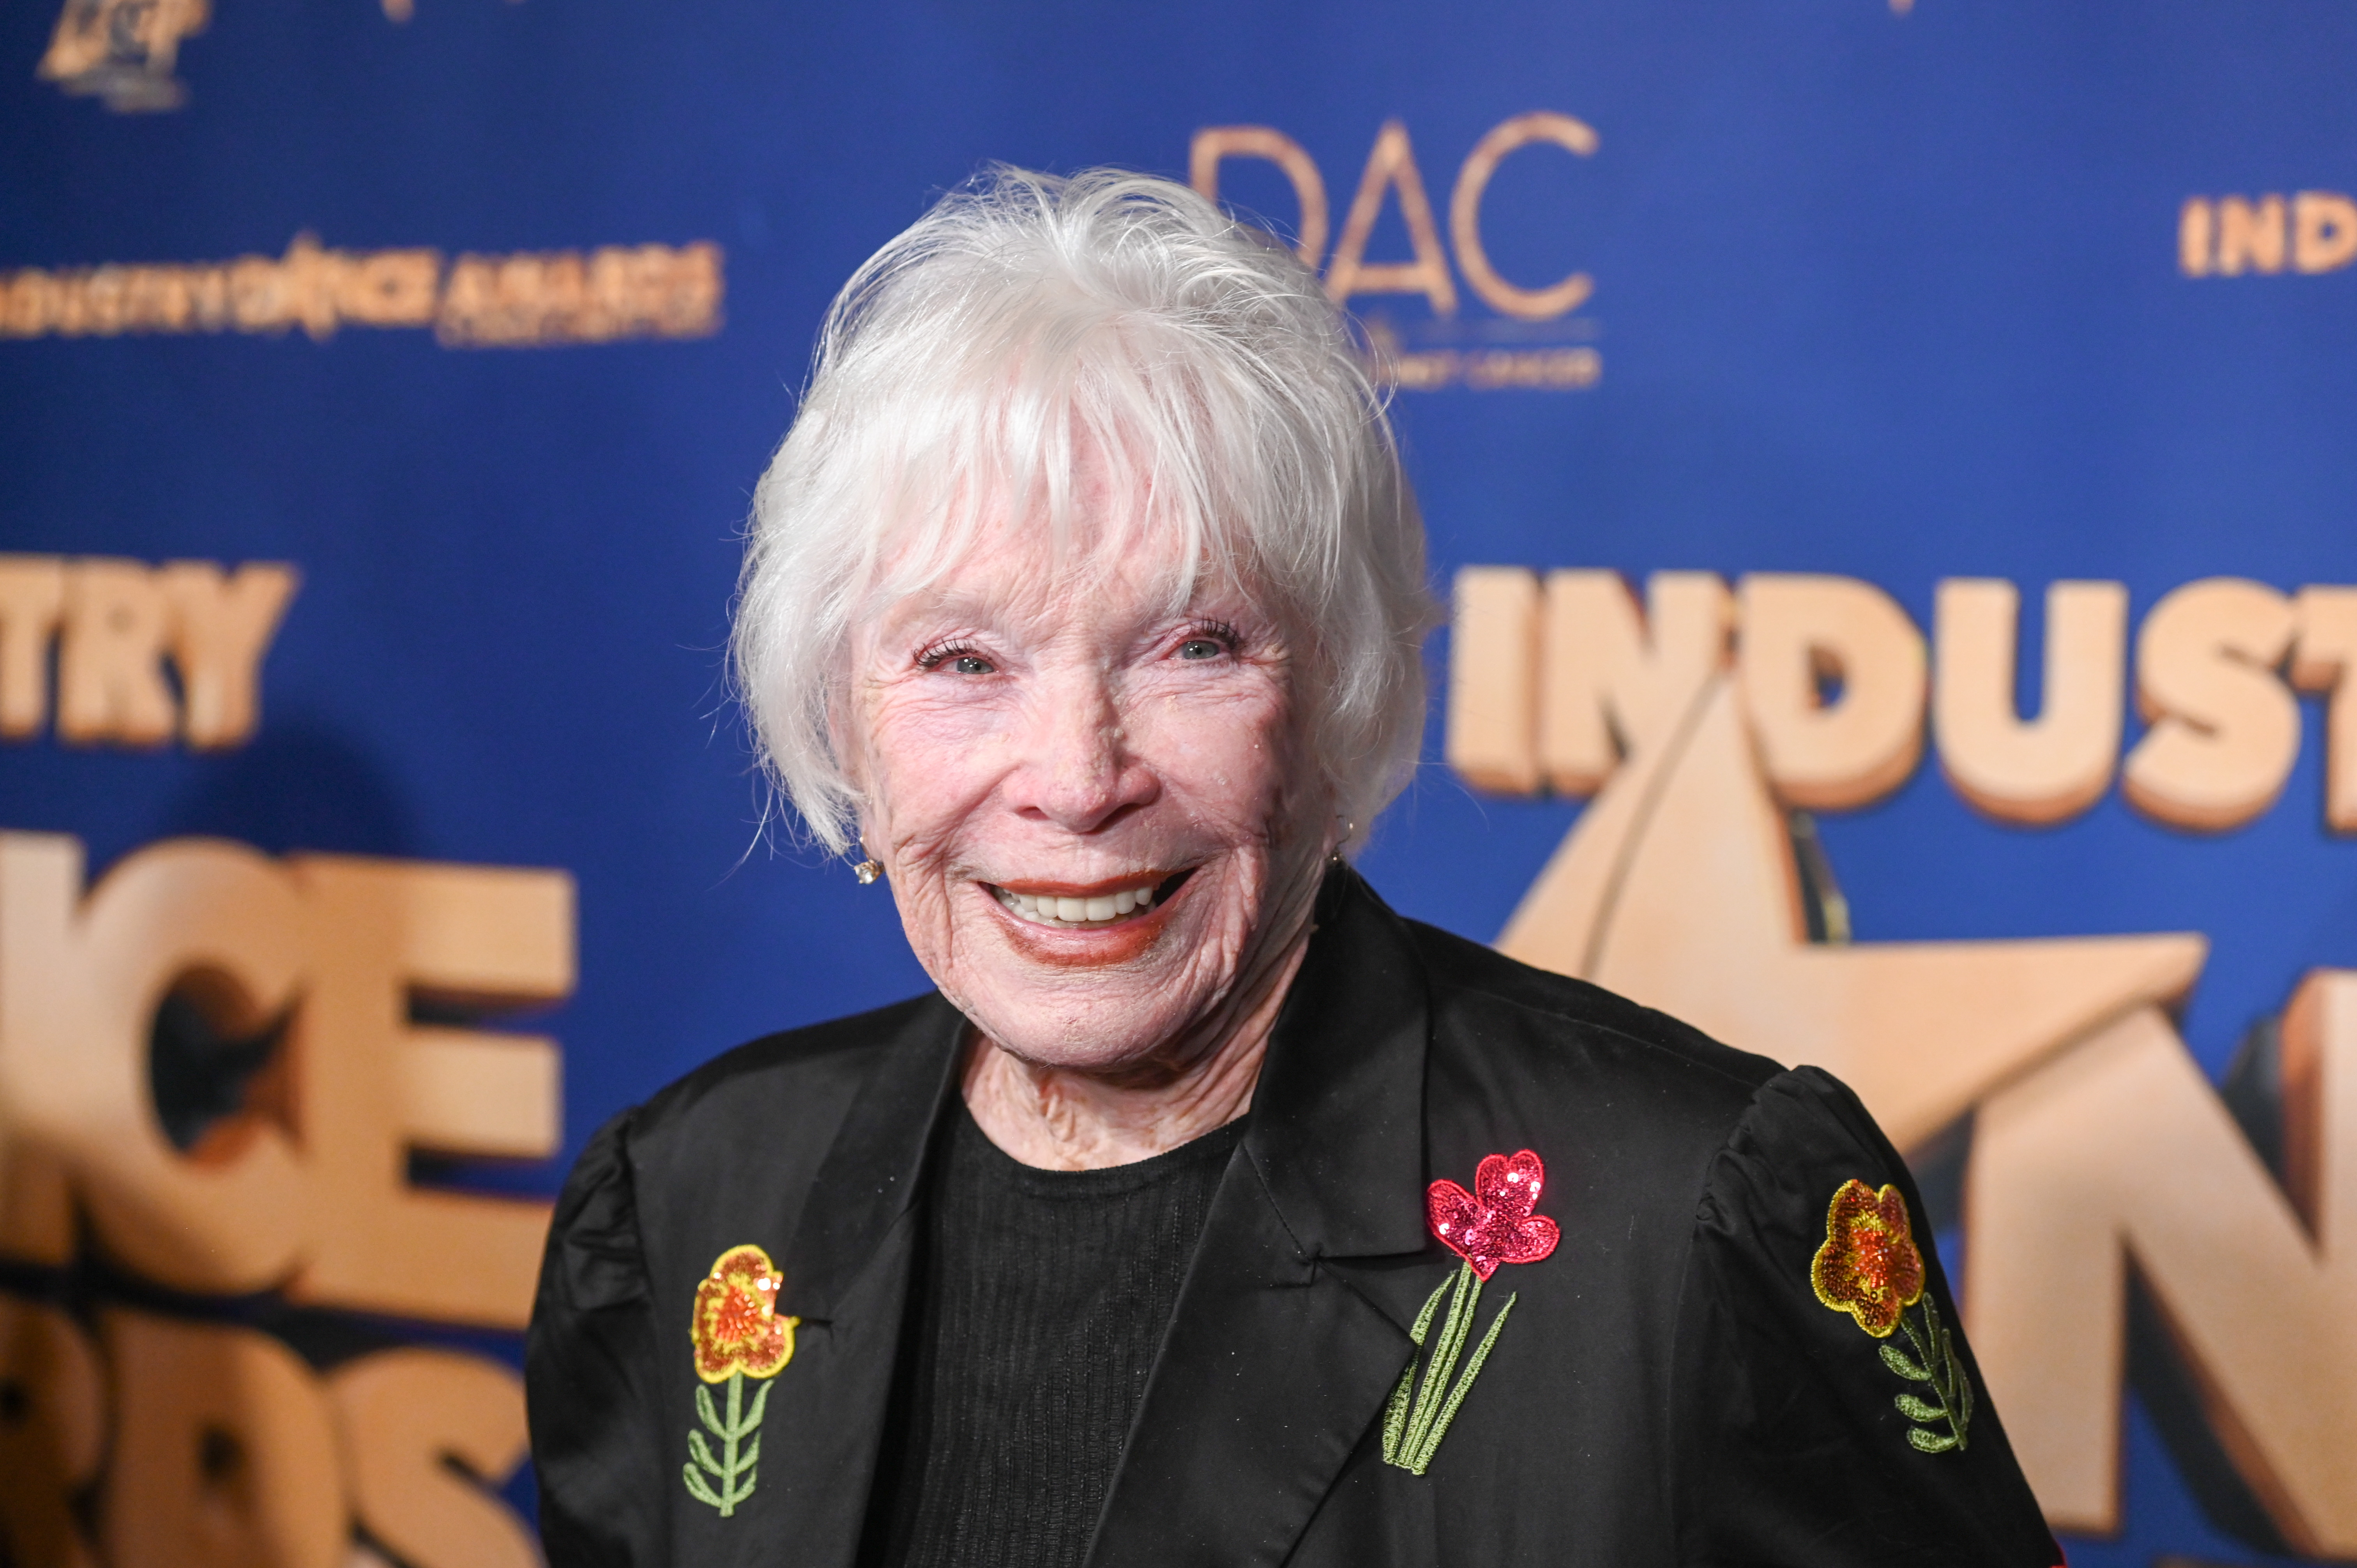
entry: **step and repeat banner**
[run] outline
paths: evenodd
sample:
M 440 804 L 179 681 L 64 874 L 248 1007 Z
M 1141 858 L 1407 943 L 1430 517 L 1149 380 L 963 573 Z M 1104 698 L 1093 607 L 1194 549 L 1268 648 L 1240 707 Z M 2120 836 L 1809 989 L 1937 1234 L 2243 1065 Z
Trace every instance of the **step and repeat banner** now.
M 1188 6 L 630 5 L 591 0 L 28 0 L 0 11 L 0 1559 L 25 1568 L 528 1568 L 536 1560 L 517 1359 L 550 1195 L 597 1122 L 732 1043 L 919 990 L 888 898 L 770 824 L 719 657 L 749 489 L 790 418 L 823 307 L 856 263 L 983 162 L 1165 170 L 1254 217 L 1316 264 L 1384 366 L 1454 620 L 1436 641 L 1427 762 L 1364 858 L 1398 908 L 1854 1083 L 1919 1169 L 1996 1402 L 2075 1564 L 2240 1564 L 2357 1557 L 2357 14 L 2316 2 L 1816 0 L 1783 6 L 1206 0 Z

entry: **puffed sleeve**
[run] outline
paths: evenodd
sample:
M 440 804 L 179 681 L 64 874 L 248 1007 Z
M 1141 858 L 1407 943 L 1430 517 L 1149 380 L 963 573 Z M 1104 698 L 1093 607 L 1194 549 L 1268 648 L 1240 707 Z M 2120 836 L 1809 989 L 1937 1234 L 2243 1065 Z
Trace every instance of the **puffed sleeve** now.
M 1829 1074 L 1802 1068 L 1766 1082 L 1715 1160 L 1700 1200 L 1680 1314 L 1674 1395 L 1680 1412 L 1676 1486 L 1684 1561 L 1781 1568 L 1886 1568 L 1892 1563 L 2050 1568 L 2062 1562 L 1978 1377 L 1910 1172 L 1857 1101 Z
M 656 1347 L 628 1143 L 630 1112 L 600 1128 L 576 1163 L 555 1209 L 527 1340 L 525 1371 L 531 1446 L 539 1487 L 542 1536 L 550 1568 L 656 1568 L 664 1562 L 666 1489 L 677 1467 L 663 1463 L 654 1431 Z

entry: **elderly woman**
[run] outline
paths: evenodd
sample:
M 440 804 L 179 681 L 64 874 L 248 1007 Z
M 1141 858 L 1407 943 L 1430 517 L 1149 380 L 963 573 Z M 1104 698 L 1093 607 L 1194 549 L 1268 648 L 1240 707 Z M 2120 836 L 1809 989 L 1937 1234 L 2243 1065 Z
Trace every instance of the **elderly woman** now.
M 1428 602 L 1421 532 L 1383 410 L 1343 321 L 1303 267 L 1179 186 L 1109 171 L 1060 179 L 1003 169 L 944 201 L 860 269 L 829 317 L 805 405 L 761 484 L 735 634 L 742 689 L 777 777 L 812 833 L 887 885 L 935 992 L 878 1012 L 767 1037 L 723 1056 L 597 1133 L 559 1204 L 528 1355 L 533 1444 L 554 1566 L 1383 1564 L 2052 1564 L 2059 1560 L 1964 1347 L 1907 1169 L 1841 1085 L 1719 1046 L 1669 1018 L 1394 915 L 1346 861 L 1417 757 Z

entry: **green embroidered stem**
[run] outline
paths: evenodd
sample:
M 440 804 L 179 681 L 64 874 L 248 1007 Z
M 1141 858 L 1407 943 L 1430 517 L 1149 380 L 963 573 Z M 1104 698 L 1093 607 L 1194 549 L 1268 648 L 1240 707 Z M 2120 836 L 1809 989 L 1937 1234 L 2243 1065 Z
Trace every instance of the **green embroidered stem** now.
M 748 1412 L 741 1407 L 744 1375 L 741 1370 L 732 1372 L 726 1385 L 726 1416 L 724 1422 L 715 1406 L 708 1385 L 699 1384 L 695 1391 L 696 1412 L 704 1426 L 721 1440 L 721 1455 L 716 1460 L 702 1432 L 689 1432 L 691 1460 L 682 1470 L 688 1491 L 699 1500 L 717 1509 L 721 1518 L 731 1517 L 737 1506 L 751 1496 L 755 1488 L 759 1448 L 759 1430 L 771 1383 L 762 1380 Z M 716 1490 L 703 1472 L 707 1472 L 718 1483 Z
M 1454 1386 L 1423 1441 L 1410 1467 L 1415 1475 L 1423 1475 L 1431 1464 L 1440 1442 L 1484 1362 L 1519 1294 L 1515 1292 L 1501 1308 L 1464 1372 Z
M 1926 1384 L 1938 1402 L 1924 1400 L 1912 1392 L 1902 1392 L 1894 1399 L 1894 1405 L 1913 1423 L 1907 1434 L 1911 1446 L 1926 1454 L 1965 1450 L 1975 1402 L 1970 1379 L 1955 1351 L 1952 1334 L 1942 1322 L 1933 1298 L 1928 1293 L 1921 1298 L 1922 1326 L 1910 1316 L 1901 1314 L 1900 1325 L 1916 1354 L 1911 1358 L 1887 1342 L 1879 1347 L 1881 1358 L 1890 1370 L 1907 1380 Z M 1946 1432 L 1933 1429 L 1944 1423 Z
M 1383 1431 L 1383 1457 L 1386 1463 L 1398 1464 L 1409 1414 L 1411 1399 L 1417 1365 L 1417 1358 L 1412 1354 L 1386 1406 Z M 1425 1304 L 1410 1331 L 1412 1343 L 1421 1350 L 1432 1318 L 1442 1296 L 1449 1291 L 1450 1281 L 1443 1280 Z
M 1449 1425 L 1487 1359 L 1517 1297 L 1512 1294 L 1501 1308 L 1461 1374 L 1450 1382 L 1476 1320 L 1482 1283 L 1469 1264 L 1457 1273 L 1447 1315 L 1418 1377 L 1418 1357 L 1412 1357 L 1387 1402 L 1384 1418 L 1383 1455 L 1385 1462 L 1420 1476 L 1426 1473 Z M 1422 1351 L 1441 1295 L 1452 1292 L 1446 1281 L 1426 1301 L 1411 1331 L 1411 1341 Z
M 1469 1264 L 1461 1265 L 1437 1344 L 1429 1352 L 1426 1367 L 1416 1394 L 1403 1443 L 1411 1466 L 1414 1456 L 1419 1450 L 1443 1400 L 1477 1309 L 1482 1283 Z

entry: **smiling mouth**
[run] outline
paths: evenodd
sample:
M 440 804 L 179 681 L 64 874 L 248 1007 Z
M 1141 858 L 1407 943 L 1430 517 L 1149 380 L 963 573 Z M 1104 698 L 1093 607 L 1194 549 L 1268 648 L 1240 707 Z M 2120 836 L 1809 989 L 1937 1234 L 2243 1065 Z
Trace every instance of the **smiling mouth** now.
M 1092 929 L 1113 928 L 1141 919 L 1174 895 L 1194 872 L 1192 868 L 1173 875 L 1100 885 L 1077 894 L 1064 893 L 1058 885 L 1039 884 L 1028 891 L 999 885 L 982 885 L 1012 916 L 1028 924 L 1054 929 Z

